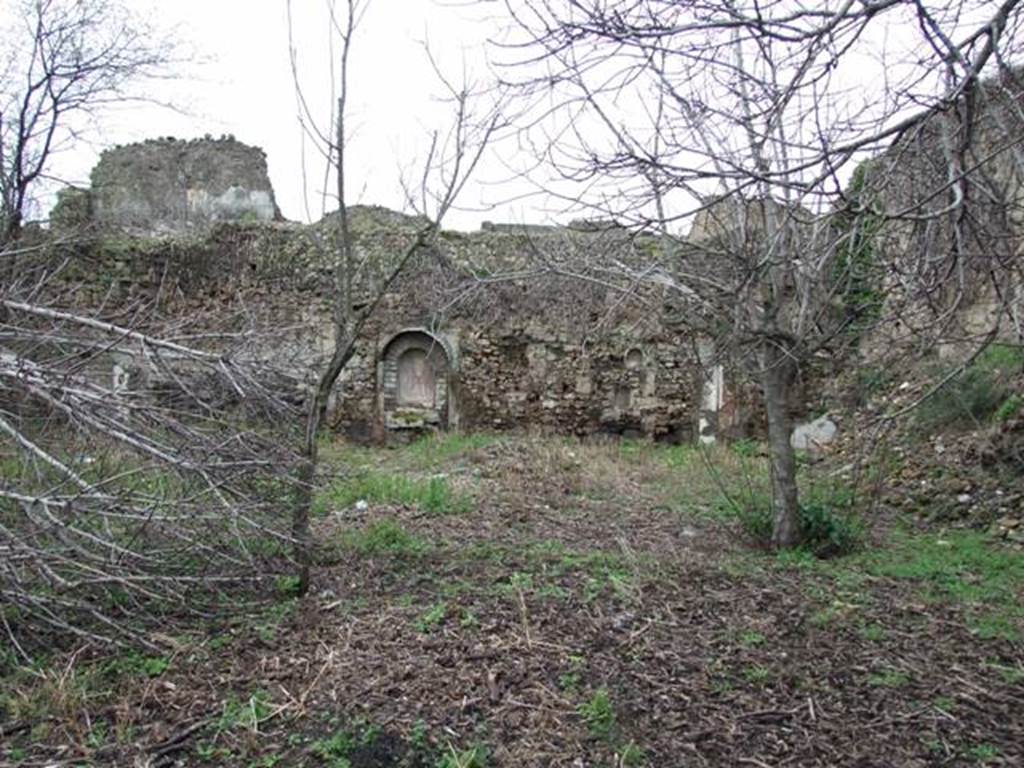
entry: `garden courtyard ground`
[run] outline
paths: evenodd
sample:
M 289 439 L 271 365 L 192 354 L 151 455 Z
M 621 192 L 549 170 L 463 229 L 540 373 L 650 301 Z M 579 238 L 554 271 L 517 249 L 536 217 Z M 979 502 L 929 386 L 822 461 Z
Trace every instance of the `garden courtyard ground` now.
M 1024 764 L 1024 556 L 968 529 L 925 527 L 885 493 L 864 517 L 863 544 L 854 554 L 824 560 L 803 552 L 779 557 L 752 549 L 744 533 L 757 530 L 756 508 L 764 486 L 765 464 L 754 444 L 712 450 L 526 437 L 448 436 L 384 451 L 325 444 L 330 473 L 318 498 L 317 536 L 322 547 L 312 595 L 293 600 L 283 579 L 278 600 L 239 619 L 167 638 L 167 655 L 123 654 L 111 657 L 88 645 L 7 677 L 0 695 L 0 766 L 280 766 L 470 768 L 509 766 L 919 766 Z M 813 503 L 841 523 L 850 497 L 828 462 L 804 467 Z M 842 545 L 848 529 L 828 529 Z

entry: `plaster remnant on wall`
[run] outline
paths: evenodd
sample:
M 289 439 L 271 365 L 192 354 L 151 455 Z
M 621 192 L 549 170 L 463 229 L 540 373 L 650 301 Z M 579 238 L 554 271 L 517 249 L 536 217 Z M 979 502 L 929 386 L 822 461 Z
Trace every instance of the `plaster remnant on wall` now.
M 235 220 L 262 221 L 266 222 L 274 220 L 277 213 L 272 191 L 259 189 L 249 190 L 239 186 L 232 186 L 220 195 L 213 195 L 208 190 L 200 188 L 191 188 L 186 191 L 189 216 L 189 220 L 231 221 Z
M 724 405 L 724 370 L 722 365 L 714 365 L 705 377 L 703 385 L 699 421 L 699 440 L 705 444 L 712 444 L 716 442 L 718 429 L 718 415 Z

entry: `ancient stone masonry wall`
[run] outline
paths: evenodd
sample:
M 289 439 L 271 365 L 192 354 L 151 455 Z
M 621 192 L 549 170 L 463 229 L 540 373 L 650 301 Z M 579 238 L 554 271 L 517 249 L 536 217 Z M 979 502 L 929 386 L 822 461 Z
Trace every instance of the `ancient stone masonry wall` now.
M 490 231 L 470 234 L 444 232 L 435 247 L 417 253 L 370 320 L 335 395 L 331 411 L 334 426 L 355 438 L 379 440 L 427 428 L 504 429 L 535 428 L 559 433 L 647 435 L 668 441 L 693 438 L 700 377 L 688 340 L 660 325 L 655 302 L 629 301 L 595 283 L 538 271 L 538 254 L 567 266 L 574 259 L 602 257 L 612 248 L 624 259 L 647 260 L 620 231 L 615 236 L 561 232 Z M 203 237 L 166 238 L 102 237 L 79 247 L 68 281 L 91 295 L 76 298 L 82 305 L 108 303 L 158 305 L 164 317 L 208 318 L 221 324 L 229 315 L 258 324 L 258 337 L 242 354 L 292 370 L 296 381 L 307 381 L 322 364 L 331 342 L 331 264 L 335 256 L 325 225 L 229 223 L 217 225 Z M 359 282 L 366 300 L 414 238 L 416 220 L 382 222 L 375 211 L 356 210 L 353 245 L 361 264 Z M 427 386 L 400 397 L 403 374 L 432 381 L 432 402 L 419 402 Z M 422 359 L 404 339 L 418 336 L 427 339 Z
M 358 354 L 345 371 L 333 412 L 338 429 L 357 437 L 380 438 L 383 427 L 401 428 L 379 397 L 384 349 L 404 332 L 427 332 L 449 351 L 451 389 L 445 418 L 465 429 L 535 428 L 565 434 L 625 434 L 677 441 L 693 439 L 700 374 L 686 339 L 664 329 L 648 307 L 615 300 L 605 289 L 571 278 L 552 276 L 489 282 L 453 265 L 470 257 L 477 234 L 454 237 L 458 250 L 451 247 L 451 238 L 443 238 L 436 252 L 424 253 L 391 292 L 367 328 Z M 511 265 L 524 236 L 507 234 L 497 239 L 493 231 L 482 235 L 477 253 L 489 249 Z
M 104 229 L 128 230 L 149 234 L 204 232 L 214 223 L 224 221 L 270 221 L 280 218 L 262 150 L 238 142 L 232 138 L 193 140 L 158 139 L 104 151 L 92 174 L 89 206 L 93 223 Z

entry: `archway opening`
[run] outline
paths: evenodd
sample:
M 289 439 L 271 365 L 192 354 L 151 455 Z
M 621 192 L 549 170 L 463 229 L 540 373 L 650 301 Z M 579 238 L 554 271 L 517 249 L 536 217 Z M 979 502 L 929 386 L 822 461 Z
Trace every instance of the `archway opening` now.
M 446 429 L 451 426 L 452 398 L 450 383 L 452 355 L 444 341 L 430 333 L 419 329 L 408 329 L 391 338 L 381 351 L 379 374 L 379 400 L 383 425 L 388 430 L 410 433 L 425 429 Z

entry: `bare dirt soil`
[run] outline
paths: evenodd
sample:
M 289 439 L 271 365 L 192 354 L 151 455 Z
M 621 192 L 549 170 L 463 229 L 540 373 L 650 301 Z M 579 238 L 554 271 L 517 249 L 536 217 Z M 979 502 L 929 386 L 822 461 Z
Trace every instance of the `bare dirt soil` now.
M 1021 640 L 1021 555 L 964 533 L 899 531 L 891 519 L 869 520 L 866 550 L 847 558 L 777 557 L 751 550 L 718 506 L 717 473 L 740 491 L 759 461 L 722 453 L 712 472 L 695 450 L 506 437 L 434 441 L 394 452 L 335 448 L 334 465 L 342 474 L 325 489 L 317 534 L 324 548 L 313 594 L 301 600 L 284 598 L 246 618 L 173 639 L 178 649 L 164 657 L 105 657 L 95 647 L 53 657 L 34 674 L 11 678 L 0 717 L 0 765 L 425 767 L 592 766 L 881 766 L 1024 765 L 1024 645 Z M 416 478 L 421 499 L 399 504 L 387 478 Z

